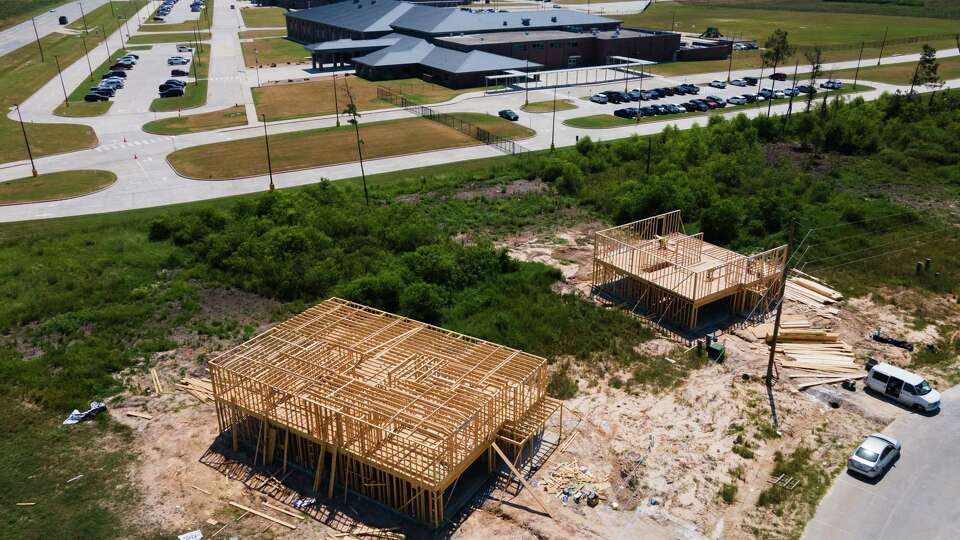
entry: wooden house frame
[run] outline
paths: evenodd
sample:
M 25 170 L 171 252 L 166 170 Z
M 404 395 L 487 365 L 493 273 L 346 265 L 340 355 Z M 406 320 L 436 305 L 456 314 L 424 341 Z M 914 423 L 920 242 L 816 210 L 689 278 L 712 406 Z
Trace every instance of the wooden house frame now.
M 319 304 L 224 353 L 209 363 L 220 431 L 229 431 L 235 450 L 241 441 L 254 448 L 253 460 L 271 464 L 281 459 L 285 471 L 289 461 L 314 472 L 314 490 L 332 496 L 336 483 L 436 528 L 446 519 L 445 502 L 461 474 L 485 454 L 487 471 L 494 470 L 493 442 L 521 456 L 523 447 L 541 434 L 548 418 L 561 407 L 561 402 L 546 396 L 547 362 L 543 358 L 334 297 Z
M 786 259 L 786 245 L 748 256 L 705 242 L 702 233 L 690 236 L 685 233 L 680 211 L 676 210 L 638 221 L 595 232 L 593 280 L 593 292 L 615 297 L 627 304 L 643 308 L 658 317 L 665 318 L 687 330 L 697 328 L 701 308 L 716 302 L 729 299 L 729 313 L 746 311 L 777 294 Z

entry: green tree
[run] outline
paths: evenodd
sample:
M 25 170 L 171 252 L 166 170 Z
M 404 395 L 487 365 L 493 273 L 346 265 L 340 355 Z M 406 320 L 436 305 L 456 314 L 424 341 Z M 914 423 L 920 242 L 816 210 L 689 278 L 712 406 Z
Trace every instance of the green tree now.
M 816 81 L 822 73 L 822 64 L 823 52 L 821 46 L 814 46 L 804 50 L 804 55 L 808 63 L 811 66 L 809 86 L 816 88 Z M 812 105 L 814 95 L 812 91 L 807 94 L 807 101 L 806 110 L 808 113 Z
M 731 199 L 725 199 L 703 210 L 701 221 L 701 228 L 707 241 L 717 244 L 728 244 L 736 240 L 739 234 L 739 227 L 742 220 L 742 206 Z
M 778 27 L 767 39 L 764 45 L 764 51 L 762 55 L 763 62 L 767 65 L 771 66 L 775 69 L 795 53 L 795 48 L 788 42 L 788 33 Z
M 923 85 L 934 86 L 944 83 L 938 74 L 939 64 L 936 57 L 936 50 L 927 44 L 924 44 L 921 56 L 915 71 L 911 84 L 911 95 L 916 85 Z

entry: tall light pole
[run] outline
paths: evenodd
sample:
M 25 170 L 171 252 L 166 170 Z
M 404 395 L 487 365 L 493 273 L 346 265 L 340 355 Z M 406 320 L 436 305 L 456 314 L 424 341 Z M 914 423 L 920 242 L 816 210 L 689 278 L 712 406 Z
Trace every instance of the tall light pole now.
M 32 23 L 36 38 L 36 42 L 40 53 L 41 62 L 45 62 L 43 49 L 40 40 L 39 36 L 35 22 L 35 18 L 31 18 Z
M 18 104 L 13 104 L 16 109 L 23 136 L 29 159 L 31 164 L 32 174 L 35 178 L 38 174 L 33 158 L 24 124 L 22 118 L 21 112 Z
M 62 88 L 64 97 L 64 103 L 66 107 L 69 107 L 69 102 L 68 97 L 63 79 L 61 68 L 59 62 L 59 58 L 56 54 L 54 56 L 57 67 L 58 73 Z
M 856 67 L 853 88 L 855 92 L 857 85 L 860 66 L 862 59 L 864 47 L 864 42 L 861 42 L 861 46 Z
M 556 86 L 554 87 L 553 106 L 553 113 L 551 131 L 551 142 L 550 149 L 552 153 L 555 148 L 555 124 L 557 108 L 556 106 L 557 90 Z
M 339 111 L 337 90 L 336 83 L 336 73 L 334 73 L 332 78 L 333 90 L 333 95 L 335 103 L 336 125 L 338 127 L 340 127 Z
M 261 83 L 259 73 L 259 62 L 258 49 L 256 48 L 254 49 L 255 57 L 255 66 L 257 81 L 257 88 L 261 87 Z
M 269 190 L 273 191 L 275 188 L 272 172 L 272 165 L 269 146 L 269 142 L 267 128 L 267 123 L 265 114 L 261 114 L 264 130 L 265 144 L 268 168 L 269 180 Z
M 84 51 L 84 55 L 88 66 L 90 81 L 92 82 L 94 79 L 91 61 L 90 62 L 89 52 L 86 45 L 85 40 L 85 32 L 80 34 L 82 44 Z
M 82 1 L 78 3 L 81 11 L 81 15 L 84 28 L 84 32 L 87 32 L 88 30 L 87 24 L 85 18 L 85 12 L 83 8 Z M 111 1 L 111 5 L 112 7 L 112 3 Z M 114 15 L 115 17 L 115 12 Z
M 879 51 L 877 66 L 881 64 L 883 52 L 888 33 L 889 27 L 886 27 L 882 42 L 881 41 L 880 53 Z

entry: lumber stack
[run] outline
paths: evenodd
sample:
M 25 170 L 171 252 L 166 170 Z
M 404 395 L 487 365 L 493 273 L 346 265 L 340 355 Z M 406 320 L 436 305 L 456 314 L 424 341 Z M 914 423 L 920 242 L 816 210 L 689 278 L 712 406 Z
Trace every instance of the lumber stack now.
M 789 299 L 811 307 L 819 307 L 831 305 L 843 299 L 842 294 L 835 290 L 821 283 L 802 277 L 792 277 L 787 280 L 785 291 L 785 297 Z
M 786 359 L 781 359 L 780 365 L 786 372 L 786 376 L 801 389 L 816 385 L 832 383 L 861 378 L 867 375 L 862 367 L 855 363 L 852 347 L 840 340 L 837 334 L 824 329 L 804 328 L 782 328 L 778 336 L 777 349 Z M 767 343 L 772 343 L 772 332 L 766 336 Z
M 176 386 L 182 389 L 196 398 L 201 402 L 205 403 L 214 399 L 212 384 L 209 378 L 195 378 L 187 377 L 182 379 Z
M 541 483 L 545 491 L 550 494 L 560 496 L 564 494 L 570 495 L 592 491 L 600 494 L 611 485 L 606 481 L 598 482 L 591 473 L 576 460 L 568 462 L 559 464 L 550 471 Z

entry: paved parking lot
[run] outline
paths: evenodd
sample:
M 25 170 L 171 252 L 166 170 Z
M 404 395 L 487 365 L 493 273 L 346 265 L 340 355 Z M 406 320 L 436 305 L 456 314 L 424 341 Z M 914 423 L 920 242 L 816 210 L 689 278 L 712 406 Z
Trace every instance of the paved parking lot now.
M 883 478 L 875 482 L 842 473 L 821 503 L 814 518 L 807 525 L 801 540 L 898 540 L 912 538 L 927 540 L 954 540 L 960 537 L 960 505 L 957 501 L 960 488 L 960 411 L 960 386 L 942 393 L 942 411 L 934 417 L 910 413 L 900 415 L 884 432 L 899 439 L 903 447 L 901 457 Z
M 181 66 L 168 66 L 167 59 L 172 56 L 178 55 L 193 59 L 191 53 L 178 53 L 176 49 L 177 43 L 155 44 L 151 50 L 132 51 L 141 57 L 134 69 L 128 71 L 125 88 L 118 91 L 113 99 L 114 104 L 108 112 L 107 116 L 127 115 L 134 113 L 142 113 L 149 110 L 151 102 L 158 97 L 158 86 L 170 77 L 171 70 L 175 67 L 192 73 L 191 65 Z M 193 77 L 177 77 L 178 80 L 193 81 Z
M 181 0 L 174 5 L 169 14 L 164 17 L 164 24 L 179 23 L 198 20 L 200 16 L 203 12 L 192 12 L 190 8 L 191 0 Z M 153 4 L 159 8 L 159 3 Z

